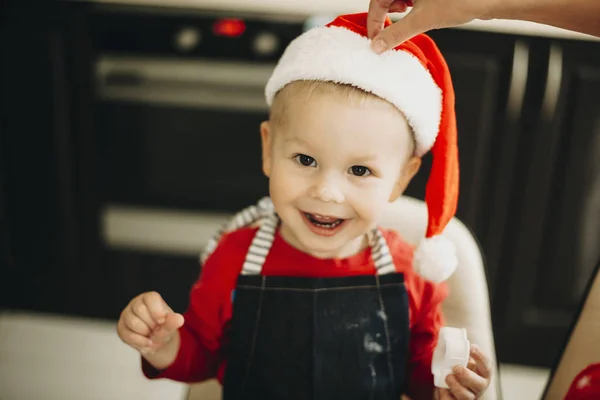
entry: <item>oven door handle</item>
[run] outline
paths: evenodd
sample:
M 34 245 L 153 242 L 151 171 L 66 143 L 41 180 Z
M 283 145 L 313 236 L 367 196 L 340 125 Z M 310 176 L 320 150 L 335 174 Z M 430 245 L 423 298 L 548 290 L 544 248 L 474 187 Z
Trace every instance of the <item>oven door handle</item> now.
M 264 94 L 264 88 L 274 68 L 272 64 L 217 62 L 198 60 L 177 60 L 106 56 L 100 58 L 96 64 L 96 82 L 98 95 L 102 100 L 135 102 L 147 104 L 172 105 L 195 108 L 267 112 L 268 108 Z
M 214 237 L 224 225 L 231 219 L 232 215 L 221 213 L 197 212 L 135 207 L 116 204 L 109 204 L 101 211 L 102 237 L 104 242 L 109 248 L 125 250 L 147 251 L 148 252 L 182 256 L 194 256 L 199 257 L 201 251 L 210 239 Z

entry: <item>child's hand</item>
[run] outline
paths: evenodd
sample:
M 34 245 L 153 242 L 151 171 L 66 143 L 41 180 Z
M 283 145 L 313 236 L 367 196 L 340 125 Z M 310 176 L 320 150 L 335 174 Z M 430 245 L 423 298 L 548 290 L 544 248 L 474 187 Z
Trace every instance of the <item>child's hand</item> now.
M 493 369 L 492 364 L 486 355 L 484 355 L 478 347 L 473 345 L 470 351 L 470 358 L 467 367 L 456 367 L 453 374 L 448 375 L 446 379 L 449 389 L 439 389 L 436 398 L 440 400 L 470 400 L 479 398 L 489 386 Z
M 145 356 L 156 353 L 164 348 L 167 344 L 171 343 L 173 338 L 178 334 L 178 328 L 183 325 L 184 319 L 182 315 L 174 312 L 166 303 L 158 293 L 154 292 L 146 292 L 134 298 L 122 312 L 117 325 L 117 332 L 122 341 L 137 350 Z

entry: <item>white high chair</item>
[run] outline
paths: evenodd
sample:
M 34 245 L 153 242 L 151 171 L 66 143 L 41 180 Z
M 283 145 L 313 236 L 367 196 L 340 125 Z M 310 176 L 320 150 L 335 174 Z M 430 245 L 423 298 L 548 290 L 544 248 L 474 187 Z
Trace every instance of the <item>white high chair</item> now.
M 443 234 L 455 244 L 459 265 L 458 269 L 448 281 L 450 293 L 443 306 L 447 326 L 466 328 L 468 337 L 471 343 L 476 344 L 493 360 L 494 370 L 492 383 L 482 398 L 484 400 L 497 400 L 501 399 L 498 381 L 498 374 L 489 303 L 489 296 L 483 260 L 479 247 L 471 232 L 455 217 L 448 225 Z M 424 235 L 428 217 L 426 206 L 424 202 L 410 197 L 403 196 L 387 209 L 380 221 L 381 226 L 398 231 L 405 240 L 416 245 Z M 220 399 L 220 387 L 214 380 L 203 384 L 192 385 L 189 400 L 215 400 Z
M 492 384 L 481 399 L 488 400 L 494 400 L 501 399 L 499 386 L 497 365 L 489 302 L 489 295 L 483 259 L 479 246 L 472 234 L 458 219 L 454 218 L 448 225 L 443 235 L 452 241 L 456 248 L 458 260 L 458 268 L 448 281 L 450 294 L 443 304 L 443 308 L 447 326 L 466 328 L 469 341 L 477 345 L 493 360 L 494 370 Z M 416 245 L 424 235 L 428 219 L 427 208 L 425 202 L 409 197 L 403 196 L 388 208 L 380 221 L 380 226 L 398 231 L 406 241 Z

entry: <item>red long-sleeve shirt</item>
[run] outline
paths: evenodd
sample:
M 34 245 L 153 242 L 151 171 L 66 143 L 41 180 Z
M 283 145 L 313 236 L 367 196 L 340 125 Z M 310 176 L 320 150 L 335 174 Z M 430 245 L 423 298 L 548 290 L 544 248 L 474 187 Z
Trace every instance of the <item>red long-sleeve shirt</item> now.
M 224 236 L 215 250 L 205 263 L 200 277 L 191 290 L 189 309 L 184 313 L 185 323 L 180 329 L 181 345 L 175 361 L 165 370 L 159 372 L 143 359 L 142 365 L 144 373 L 148 378 L 167 378 L 183 382 L 197 382 L 216 377 L 222 383 L 227 362 L 225 355 L 232 314 L 232 295 L 246 255 L 257 228 L 243 228 Z M 404 273 L 409 302 L 409 325 L 410 329 L 409 358 L 409 394 L 415 399 L 432 398 L 433 380 L 430 368 L 432 356 L 437 340 L 437 334 L 443 323 L 441 304 L 447 293 L 447 286 L 426 281 L 415 273 L 412 267 L 413 247 L 402 240 L 396 232 L 383 230 L 383 234 L 392 255 L 397 271 Z M 274 242 L 263 266 L 262 275 L 271 275 L 306 277 L 336 277 L 375 274 L 370 247 L 351 257 L 343 259 L 319 259 L 293 248 L 277 232 Z

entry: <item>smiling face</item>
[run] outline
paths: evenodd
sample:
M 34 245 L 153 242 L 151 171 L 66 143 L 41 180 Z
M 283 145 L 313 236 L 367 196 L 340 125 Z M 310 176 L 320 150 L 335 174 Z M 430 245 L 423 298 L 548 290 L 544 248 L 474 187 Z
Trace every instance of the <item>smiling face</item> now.
M 285 87 L 277 96 L 272 108 L 271 120 L 262 124 L 263 170 L 270 179 L 270 193 L 275 209 L 282 220 L 281 235 L 292 246 L 319 258 L 344 258 L 356 253 L 366 246 L 366 233 L 375 226 L 378 219 L 389 203 L 399 197 L 420 166 L 420 159 L 413 156 L 414 143 L 410 129 L 404 116 L 388 102 L 354 88 L 321 82 L 295 82 Z

